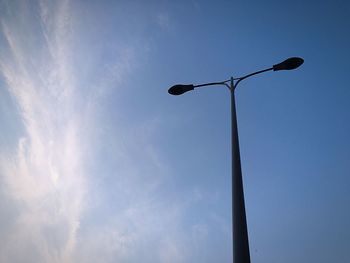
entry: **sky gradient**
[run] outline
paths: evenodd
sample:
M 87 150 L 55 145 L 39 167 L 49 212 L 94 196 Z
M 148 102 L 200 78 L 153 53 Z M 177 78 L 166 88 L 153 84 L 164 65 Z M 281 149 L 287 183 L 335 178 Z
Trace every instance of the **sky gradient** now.
M 131 262 L 232 262 L 231 215 L 230 101 L 229 92 L 223 87 L 202 88 L 177 97 L 168 95 L 167 89 L 176 83 L 195 84 L 224 80 L 269 67 L 289 57 L 299 56 L 306 60 L 298 70 L 265 73 L 242 82 L 236 92 L 236 102 L 249 237 L 252 262 L 266 263 L 279 262 L 290 263 L 325 262 L 342 263 L 350 261 L 350 193 L 350 90 L 348 86 L 350 9 L 348 1 L 333 0 L 309 1 L 140 1 L 0 0 L 0 223 L 0 262 L 63 262 Z

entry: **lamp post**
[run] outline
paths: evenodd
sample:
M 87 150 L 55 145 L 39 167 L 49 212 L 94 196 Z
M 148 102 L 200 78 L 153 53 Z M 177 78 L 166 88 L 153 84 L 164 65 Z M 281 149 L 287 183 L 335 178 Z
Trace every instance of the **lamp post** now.
M 180 84 L 172 86 L 168 91 L 169 94 L 174 95 L 180 95 L 184 93 L 200 87 L 218 85 L 224 85 L 229 89 L 231 97 L 231 127 L 232 159 L 232 215 L 233 259 L 233 263 L 250 263 L 250 259 L 248 235 L 246 217 L 243 186 L 241 167 L 238 133 L 236 112 L 235 99 L 235 90 L 238 84 L 243 80 L 254 75 L 269 71 L 290 70 L 298 68 L 305 61 L 301 58 L 297 57 L 292 57 L 278 64 L 273 65 L 273 67 L 251 73 L 241 77 L 237 78 L 232 77 L 228 80 L 217 82 L 208 83 L 196 85 L 191 84 L 187 85 Z

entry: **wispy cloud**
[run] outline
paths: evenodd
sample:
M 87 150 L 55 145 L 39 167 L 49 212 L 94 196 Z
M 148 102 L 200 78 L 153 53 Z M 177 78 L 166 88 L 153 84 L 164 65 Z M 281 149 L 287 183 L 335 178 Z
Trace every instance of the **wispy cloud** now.
M 39 1 L 34 7 L 25 2 L 8 3 L 7 14 L 1 20 L 2 45 L 5 52 L 1 55 L 0 64 L 1 75 L 17 107 L 23 128 L 16 149 L 11 152 L 1 152 L 0 157 L 1 182 L 4 186 L 6 198 L 10 199 L 16 211 L 7 227 L 11 229 L 3 238 L 5 244 L 0 249 L 0 261 L 53 262 L 87 262 L 123 260 L 139 260 L 137 251 L 146 253 L 148 239 L 160 238 L 165 222 L 172 223 L 178 213 L 176 208 L 167 208 L 165 204 L 158 202 L 153 192 L 161 180 L 159 174 L 162 166 L 152 146 L 147 143 L 147 134 L 154 122 L 142 126 L 144 137 L 139 137 L 138 146 L 131 144 L 137 134 L 128 137 L 125 130 L 114 131 L 119 135 L 112 150 L 116 155 L 116 167 L 108 163 L 109 169 L 101 180 L 94 180 L 87 171 L 88 161 L 94 159 L 100 153 L 91 151 L 92 145 L 97 148 L 109 145 L 102 138 L 88 136 L 94 133 L 94 127 L 102 124 L 93 117 L 99 100 L 103 99 L 110 87 L 121 82 L 123 77 L 132 68 L 135 54 L 132 47 L 122 48 L 117 54 L 118 59 L 103 65 L 105 71 L 93 80 L 94 89 L 90 89 L 87 97 L 81 89 L 79 81 L 75 76 L 73 66 L 78 66 L 73 59 L 71 10 L 69 1 Z M 86 223 L 90 215 L 106 207 L 98 201 L 105 201 L 110 198 L 115 198 L 112 204 L 114 209 L 103 213 L 111 219 L 93 223 Z M 140 145 L 144 148 L 139 155 L 150 156 L 135 168 L 135 160 L 132 156 Z M 89 189 L 89 185 L 102 184 L 111 179 L 115 193 L 110 193 L 106 184 L 107 192 L 102 188 Z M 176 250 L 168 239 L 162 250 L 171 248 L 173 255 Z M 142 171 L 147 165 L 149 174 L 141 180 Z M 153 258 L 165 257 L 155 250 Z M 19 10 L 14 19 L 10 18 L 15 9 Z M 88 98 L 82 104 L 81 97 Z
M 40 2 L 39 9 L 41 20 L 37 21 L 35 13 L 30 13 L 28 3 L 24 2 L 14 3 L 20 12 L 15 15 L 15 19 L 7 19 L 14 10 L 9 8 L 7 16 L 3 16 L 1 20 L 1 31 L 4 39 L 3 48 L 5 54 L 1 56 L 0 65 L 1 73 L 6 85 L 16 104 L 24 126 L 23 135 L 19 140 L 17 149 L 14 153 L 2 152 L 0 160 L 0 169 L 2 182 L 5 187 L 7 196 L 13 200 L 13 204 L 18 207 L 18 213 L 10 225 L 12 231 L 2 238 L 7 241 L 1 248 L 0 259 L 4 262 L 18 261 L 35 262 L 70 262 L 76 241 L 76 233 L 79 226 L 80 216 L 83 209 L 83 200 L 86 189 L 84 175 L 83 161 L 85 148 L 83 139 L 80 135 L 80 129 L 82 125 L 79 110 L 74 109 L 73 93 L 75 88 L 74 79 L 69 70 L 68 44 L 66 40 L 69 35 L 69 22 L 68 1 L 62 1 L 55 12 L 44 2 Z M 41 22 L 42 28 L 38 26 L 37 22 Z
M 187 223 L 186 214 L 197 204 L 208 201 L 209 194 L 204 194 L 200 188 L 187 192 L 185 196 L 173 196 L 175 190 L 165 184 L 171 182 L 169 168 L 153 143 L 156 131 L 162 127 L 162 119 L 153 116 L 142 122 L 126 123 L 122 120 L 115 120 L 112 126 L 104 115 L 108 109 L 102 107 L 103 102 L 114 89 L 121 87 L 124 80 L 136 66 L 140 52 L 130 43 L 121 43 L 101 62 L 97 51 L 89 48 L 88 43 L 77 43 L 72 4 L 68 1 L 41 1 L 35 2 L 15 1 L 3 2 L 4 9 L 1 18 L 0 44 L 3 51 L 0 55 L 0 76 L 13 100 L 19 119 L 23 129 L 19 138 L 13 138 L 16 142 L 16 147 L 10 151 L 0 150 L 0 195 L 4 197 L 0 203 L 0 207 L 6 207 L 8 213 L 0 223 L 2 242 L 0 248 L 0 262 L 7 262 L 190 262 L 206 241 L 210 231 L 205 221 Z M 159 16 L 159 22 L 162 27 L 168 27 L 168 16 Z M 78 49 L 88 50 L 88 55 Z M 113 111 L 122 110 L 116 106 Z

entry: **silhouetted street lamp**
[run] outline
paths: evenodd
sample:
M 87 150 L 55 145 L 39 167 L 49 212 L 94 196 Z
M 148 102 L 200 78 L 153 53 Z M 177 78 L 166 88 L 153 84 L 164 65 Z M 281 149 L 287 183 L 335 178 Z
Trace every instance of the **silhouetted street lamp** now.
M 268 71 L 290 70 L 298 68 L 305 61 L 301 58 L 297 57 L 293 57 L 287 59 L 279 64 L 273 65 L 273 67 L 262 70 L 237 78 L 232 77 L 228 80 L 220 82 L 215 82 L 196 85 L 191 84 L 189 85 L 184 85 L 180 84 L 172 86 L 168 91 L 170 95 L 180 95 L 184 93 L 200 87 L 218 85 L 225 85 L 230 90 L 231 98 L 231 127 L 232 159 L 232 220 L 233 242 L 233 263 L 250 263 L 249 245 L 246 218 L 243 187 L 240 156 L 238 136 L 237 122 L 235 102 L 234 92 L 238 84 L 243 80 L 249 77 Z

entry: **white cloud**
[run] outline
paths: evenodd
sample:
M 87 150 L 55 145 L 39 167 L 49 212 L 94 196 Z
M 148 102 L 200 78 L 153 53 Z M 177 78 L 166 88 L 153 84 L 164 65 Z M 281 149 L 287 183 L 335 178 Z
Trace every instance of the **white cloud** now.
M 109 177 L 114 177 L 113 186 L 121 191 L 114 195 L 108 193 L 104 196 L 103 189 L 89 189 L 89 184 L 106 182 L 91 179 L 86 168 L 90 167 L 87 161 L 96 157 L 90 150 L 94 143 L 105 146 L 105 142 L 88 137 L 98 123 L 93 112 L 110 87 L 121 82 L 123 77 L 133 66 L 135 51 L 129 46 L 118 52 L 118 61 L 106 64 L 104 73 L 95 79 L 94 87 L 87 96 L 80 91 L 78 81 L 74 75 L 72 54 L 70 4 L 67 0 L 53 2 L 39 1 L 39 14 L 27 11 L 30 7 L 24 2 L 14 2 L 8 13 L 12 12 L 11 8 L 20 10 L 15 20 L 5 16 L 1 20 L 1 31 L 3 35 L 5 51 L 0 60 L 1 75 L 18 109 L 24 129 L 22 138 L 18 138 L 18 147 L 11 152 L 0 152 L 0 173 L 5 195 L 16 209 L 6 235 L 2 237 L 4 244 L 0 249 L 0 260 L 6 262 L 73 262 L 77 260 L 84 262 L 95 262 L 104 255 L 104 262 L 116 260 L 138 261 L 139 256 L 134 251 L 144 251 L 147 246 L 148 239 L 154 239 L 154 231 L 158 231 L 157 238 L 165 227 L 162 220 L 170 221 L 175 219 L 175 214 L 170 212 L 171 208 L 159 207 L 159 203 L 153 200 L 152 190 L 160 182 L 156 175 L 147 175 L 147 181 L 136 182 L 143 167 L 134 167 L 129 144 L 133 139 L 128 137 L 126 145 L 119 137 L 116 143 L 120 166 Z M 105 200 L 111 197 L 118 198 L 115 208 L 117 212 L 109 212 L 104 215 L 113 218 L 100 224 L 81 223 L 87 208 L 92 214 L 102 207 L 98 200 Z M 154 167 L 150 166 L 149 170 L 157 171 L 162 168 L 154 149 L 146 142 L 147 138 L 141 138 L 139 142 L 143 143 L 145 153 L 149 155 Z M 160 208 L 170 213 L 158 218 Z M 85 102 L 79 104 L 80 96 L 87 98 Z M 86 203 L 86 199 L 95 202 L 95 206 Z M 148 127 L 142 127 L 146 135 Z M 155 249 L 154 258 L 159 258 Z M 143 193 L 135 196 L 134 191 Z M 29 38 L 22 38 L 25 33 Z
M 197 187 L 187 195 L 174 198 L 164 185 L 169 180 L 169 169 L 153 144 L 154 134 L 162 125 L 161 119 L 154 117 L 128 128 L 121 120 L 109 126 L 107 118 L 100 118 L 104 113 L 101 104 L 134 68 L 139 54 L 132 44 L 120 44 L 105 63 L 96 64 L 99 60 L 93 52 L 89 53 L 89 59 L 76 61 L 77 46 L 82 47 L 82 43 L 75 45 L 73 33 L 72 4 L 68 1 L 48 1 L 40 0 L 34 8 L 24 1 L 11 1 L 7 15 L 0 19 L 4 43 L 0 57 L 0 73 L 16 105 L 23 127 L 22 136 L 17 139 L 17 147 L 11 151 L 0 151 L 0 193 L 3 197 L 0 204 L 8 213 L 8 220 L 0 222 L 0 231 L 2 238 L 0 245 L 0 262 L 141 262 L 190 262 L 193 247 L 199 247 L 206 239 L 209 231 L 205 223 L 186 222 L 186 212 L 196 204 L 206 201 L 208 195 Z M 167 26 L 168 20 L 167 16 L 159 18 L 162 26 Z M 91 79 L 90 88 L 85 86 Z M 81 77 L 90 76 L 88 81 Z
M 82 201 L 86 190 L 84 175 L 82 139 L 79 134 L 80 128 L 79 112 L 75 110 L 71 100 L 71 94 L 74 87 L 73 78 L 68 70 L 66 34 L 67 25 L 66 20 L 69 13 L 64 6 L 69 3 L 62 1 L 60 11 L 55 12 L 55 20 L 53 24 L 57 29 L 40 44 L 41 51 L 31 51 L 32 34 L 40 38 L 41 31 L 35 24 L 35 14 L 24 12 L 16 15 L 16 19 L 1 19 L 1 27 L 6 46 L 5 53 L 1 58 L 0 63 L 1 74 L 17 106 L 24 125 L 23 137 L 19 138 L 17 151 L 11 152 L 1 152 L 0 159 L 1 180 L 8 198 L 12 199 L 18 211 L 11 224 L 12 231 L 7 233 L 5 245 L 0 248 L 1 262 L 70 262 L 76 239 L 76 232 L 79 226 L 80 216 L 84 206 Z M 13 5 L 18 4 L 20 11 L 29 8 L 24 1 Z M 28 35 L 28 42 L 24 41 L 23 34 Z M 42 20 L 43 26 L 47 26 L 49 22 Z M 42 13 L 46 4 L 42 2 Z M 46 61 L 42 65 L 37 61 Z

